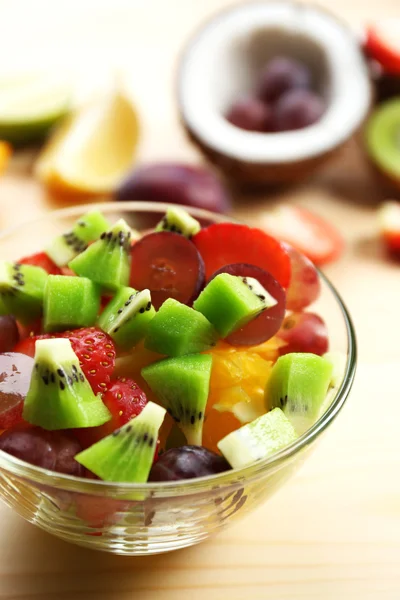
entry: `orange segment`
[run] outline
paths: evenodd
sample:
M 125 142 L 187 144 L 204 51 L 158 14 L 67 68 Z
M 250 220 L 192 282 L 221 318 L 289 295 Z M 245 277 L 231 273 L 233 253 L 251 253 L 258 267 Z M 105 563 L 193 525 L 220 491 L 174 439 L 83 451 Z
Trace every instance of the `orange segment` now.
M 0 142 L 0 174 L 2 174 L 5 170 L 7 166 L 9 159 L 11 155 L 11 147 L 7 142 L 1 141 Z

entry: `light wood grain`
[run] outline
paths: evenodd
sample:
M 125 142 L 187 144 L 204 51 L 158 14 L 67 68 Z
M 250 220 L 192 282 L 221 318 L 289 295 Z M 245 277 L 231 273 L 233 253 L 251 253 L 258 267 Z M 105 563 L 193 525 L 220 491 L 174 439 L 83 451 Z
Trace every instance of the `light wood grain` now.
M 237 204 L 236 215 L 250 221 L 274 201 L 283 199 L 313 208 L 339 226 L 348 243 L 344 257 L 326 270 L 344 297 L 355 319 L 360 349 L 360 363 L 356 383 L 347 406 L 300 472 L 266 505 L 214 539 L 190 549 L 158 557 L 132 559 L 99 554 L 63 543 L 26 523 L 5 506 L 0 506 L 0 598 L 10 600 L 127 600 L 134 597 L 143 600 L 219 599 L 324 600 L 348 599 L 359 600 L 398 600 L 400 596 L 400 458 L 399 346 L 400 266 L 387 262 L 376 238 L 375 208 L 382 195 L 367 170 L 357 144 L 353 140 L 338 158 L 309 182 L 278 195 L 243 198 Z M 178 52 L 199 21 L 230 2 L 226 0 L 177 0 L 54 2 L 44 0 L 2 1 L 0 5 L 1 30 L 0 53 L 11 67 L 27 60 L 63 65 L 74 64 L 89 88 L 107 80 L 106 74 L 116 65 L 121 66 L 144 117 L 145 135 L 139 159 L 174 158 L 200 160 L 179 127 L 173 93 L 173 76 Z M 8 227 L 58 207 L 31 178 L 32 154 L 19 154 L 0 183 L 0 228 Z M 400 15 L 398 0 L 327 1 L 321 3 L 353 23 L 372 17 Z

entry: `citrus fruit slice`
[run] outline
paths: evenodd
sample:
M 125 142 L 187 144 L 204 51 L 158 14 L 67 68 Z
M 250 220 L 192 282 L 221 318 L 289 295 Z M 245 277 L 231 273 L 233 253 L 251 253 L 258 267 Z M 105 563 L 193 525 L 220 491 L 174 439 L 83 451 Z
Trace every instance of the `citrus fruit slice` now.
M 107 97 L 94 102 L 78 110 L 62 123 L 51 138 L 38 160 L 36 167 L 36 174 L 50 189 L 68 194 L 81 194 L 85 195 L 110 193 L 115 189 L 133 162 L 139 138 L 139 121 L 137 113 L 129 99 L 118 91 Z
M 40 140 L 44 138 L 55 123 L 65 116 L 69 109 L 71 89 L 69 83 L 65 77 L 48 73 L 29 73 L 11 77 L 1 77 L 0 82 L 0 138 L 5 140 L 15 145 L 21 145 Z
M 0 175 L 4 172 L 6 168 L 12 151 L 11 152 L 11 147 L 8 143 L 4 141 L 0 141 Z

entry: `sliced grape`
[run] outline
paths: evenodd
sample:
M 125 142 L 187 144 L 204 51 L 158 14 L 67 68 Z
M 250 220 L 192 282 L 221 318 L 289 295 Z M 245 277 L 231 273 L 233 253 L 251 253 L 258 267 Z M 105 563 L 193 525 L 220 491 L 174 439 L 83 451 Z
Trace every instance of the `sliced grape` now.
M 149 481 L 174 481 L 206 476 L 222 472 L 231 469 L 225 458 L 201 446 L 183 446 L 178 448 L 173 448 L 162 454 L 152 468 L 149 477 Z
M 11 351 L 19 341 L 19 332 L 18 327 L 16 321 L 14 317 L 10 315 L 0 316 L 0 353 L 7 352 Z
M 132 247 L 132 257 L 130 286 L 138 290 L 149 289 L 151 293 L 152 302 L 157 310 L 167 298 L 173 298 L 185 304 L 189 303 L 196 298 L 204 283 L 204 263 L 195 246 L 183 236 L 170 232 L 157 232 L 146 235 Z
M 285 315 L 286 301 L 286 295 L 284 290 L 280 284 L 274 278 L 270 273 L 256 266 L 244 263 L 236 263 L 222 267 L 212 275 L 211 279 L 221 273 L 228 273 L 235 276 L 250 277 L 257 279 L 262 286 L 266 289 L 277 302 L 277 304 L 265 310 L 258 316 L 247 324 L 242 328 L 236 331 L 226 338 L 227 342 L 234 345 L 257 345 L 266 341 L 275 335 L 280 328 Z
M 5 354 L 0 354 L 0 429 L 7 429 L 22 422 L 22 415 L 23 403 L 29 388 L 31 376 L 34 364 L 33 358 L 17 353 L 9 353 Z
M 321 356 L 328 351 L 328 333 L 327 328 L 323 320 L 317 314 L 306 312 L 294 313 L 286 317 L 280 330 L 277 335 L 288 344 L 280 348 L 280 355 L 296 352 L 294 353 L 300 353 L 304 352 L 316 354 Z
M 313 263 L 308 258 L 288 244 L 282 242 L 283 246 L 289 255 L 291 263 L 291 278 L 289 287 L 287 291 L 286 302 L 286 309 L 293 311 L 299 311 L 310 305 L 319 297 L 321 289 L 320 281 L 318 273 Z
M 70 475 L 82 476 L 84 471 L 82 466 L 78 462 L 74 460 L 74 456 L 82 450 L 81 446 L 71 433 L 60 431 L 50 432 L 37 427 L 24 429 L 14 429 L 4 432 L 0 437 L 0 449 L 14 456 L 31 464 L 53 471 Z

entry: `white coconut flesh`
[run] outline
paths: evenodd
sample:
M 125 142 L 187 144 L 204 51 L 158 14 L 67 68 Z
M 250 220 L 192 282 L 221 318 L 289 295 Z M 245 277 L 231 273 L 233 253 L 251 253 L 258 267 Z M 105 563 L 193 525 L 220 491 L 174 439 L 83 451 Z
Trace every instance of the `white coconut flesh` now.
M 226 156 L 255 163 L 279 163 L 292 162 L 317 156 L 330 150 L 346 140 L 358 127 L 366 116 L 370 103 L 370 86 L 368 72 L 356 39 L 350 30 L 322 9 L 293 3 L 259 2 L 240 6 L 221 14 L 203 28 L 190 43 L 181 63 L 179 77 L 179 97 L 183 118 L 191 132 L 205 145 Z M 277 133 L 261 133 L 242 130 L 229 123 L 224 117 L 232 101 L 253 89 L 259 72 L 271 57 L 284 54 L 305 62 L 310 68 L 316 88 L 324 98 L 327 106 L 324 114 L 316 124 L 300 130 Z

